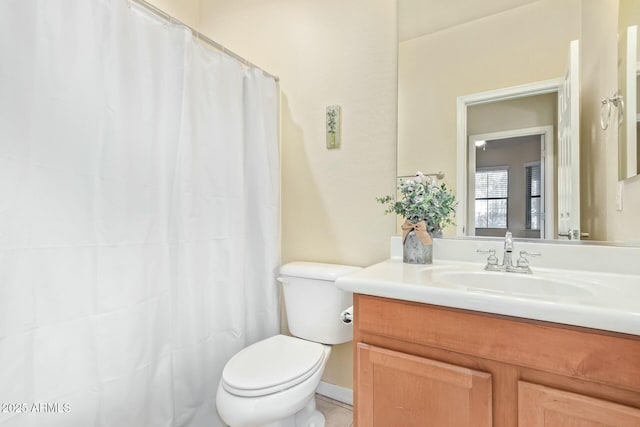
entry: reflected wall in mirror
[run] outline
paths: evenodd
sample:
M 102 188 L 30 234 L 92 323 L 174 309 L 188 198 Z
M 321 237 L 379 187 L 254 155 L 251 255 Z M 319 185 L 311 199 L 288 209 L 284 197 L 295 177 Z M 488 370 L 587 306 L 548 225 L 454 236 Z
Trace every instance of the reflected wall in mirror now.
M 640 44 L 638 38 L 638 26 L 640 26 L 640 0 L 619 0 L 618 32 L 619 36 L 618 53 L 618 70 L 619 92 L 622 96 L 624 101 L 624 113 L 622 122 L 619 127 L 619 160 L 618 167 L 619 173 L 618 178 L 622 180 L 633 177 L 640 172 L 640 142 L 637 137 L 640 124 L 639 108 L 638 107 L 640 86 L 638 84 L 640 73 Z
M 579 182 L 581 230 L 589 231 L 593 240 L 620 240 L 640 242 L 640 227 L 636 219 L 640 212 L 640 182 L 624 183 L 624 210 L 617 209 L 618 175 L 617 128 L 605 132 L 600 129 L 600 100 L 618 91 L 617 61 L 618 0 L 591 1 L 587 0 L 489 0 L 485 2 L 420 0 L 399 0 L 398 141 L 398 175 L 412 175 L 417 169 L 425 172 L 444 171 L 446 184 L 451 188 L 458 188 L 459 152 L 456 145 L 459 119 L 456 103 L 458 97 L 565 77 L 567 67 L 567 48 L 572 40 L 581 40 L 580 70 L 581 74 Z M 450 11 L 459 7 L 468 8 L 457 21 L 451 17 Z M 445 234 L 456 234 L 462 227 L 457 219 L 457 228 L 445 229 Z

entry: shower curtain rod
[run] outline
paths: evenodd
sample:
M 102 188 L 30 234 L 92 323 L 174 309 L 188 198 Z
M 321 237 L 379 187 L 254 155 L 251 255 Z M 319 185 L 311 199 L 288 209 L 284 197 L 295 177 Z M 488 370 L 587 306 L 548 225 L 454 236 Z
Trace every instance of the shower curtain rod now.
M 279 77 L 268 72 L 239 55 L 220 44 L 216 42 L 197 30 L 163 11 L 155 6 L 144 0 L 127 0 L 130 4 L 134 4 L 141 7 L 164 20 L 171 24 L 175 24 L 186 27 L 193 35 L 197 39 L 209 45 L 215 49 L 232 57 L 249 67 L 254 67 L 262 71 L 267 76 L 272 77 L 276 82 L 279 82 Z

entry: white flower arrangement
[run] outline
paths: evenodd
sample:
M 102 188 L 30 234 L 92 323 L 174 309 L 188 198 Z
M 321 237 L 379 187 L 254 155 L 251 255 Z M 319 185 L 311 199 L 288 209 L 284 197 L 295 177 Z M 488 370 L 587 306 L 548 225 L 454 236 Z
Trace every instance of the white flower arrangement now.
M 447 225 L 454 223 L 453 215 L 457 204 L 454 196 L 444 183 L 438 185 L 435 179 L 427 177 L 421 172 L 417 172 L 415 178 L 401 179 L 398 188 L 403 200 L 397 201 L 391 196 L 376 198 L 378 202 L 388 205 L 385 214 L 394 213 L 402 216 L 407 220 L 415 224 L 423 220 L 427 223 L 427 232 L 432 233 L 440 231 Z

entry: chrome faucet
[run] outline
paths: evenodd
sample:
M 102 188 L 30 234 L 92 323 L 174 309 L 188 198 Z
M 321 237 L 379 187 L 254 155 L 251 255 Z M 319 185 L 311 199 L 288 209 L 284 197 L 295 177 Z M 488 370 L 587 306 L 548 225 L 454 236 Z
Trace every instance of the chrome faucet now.
M 504 248 L 503 262 L 501 266 L 505 271 L 510 271 L 513 267 L 512 258 L 512 254 L 514 246 L 513 242 L 512 233 L 508 230 L 505 235 Z
M 487 263 L 484 269 L 488 271 L 500 271 L 520 273 L 532 273 L 526 256 L 540 256 L 541 254 L 532 252 L 520 251 L 520 256 L 514 266 L 513 264 L 512 257 L 512 253 L 514 249 L 514 245 L 511 231 L 507 231 L 505 235 L 503 260 L 501 264 L 498 264 L 498 259 L 495 254 L 497 252 L 493 249 L 487 250 L 477 250 L 478 253 L 488 253 Z

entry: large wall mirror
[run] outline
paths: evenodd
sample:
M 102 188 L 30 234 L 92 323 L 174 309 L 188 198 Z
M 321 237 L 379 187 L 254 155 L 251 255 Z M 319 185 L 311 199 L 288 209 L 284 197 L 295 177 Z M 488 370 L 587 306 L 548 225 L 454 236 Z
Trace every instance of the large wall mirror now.
M 579 79 L 580 112 L 572 114 L 579 150 L 573 157 L 575 164 L 567 169 L 567 156 L 571 157 L 571 148 L 563 148 L 563 120 L 561 112 L 568 102 L 569 77 L 573 52 L 587 55 L 577 61 L 589 84 L 596 81 L 613 94 L 617 89 L 615 34 L 620 15 L 627 13 L 617 0 L 590 2 L 583 0 L 489 0 L 484 2 L 420 0 L 398 0 L 399 29 L 398 110 L 398 176 L 408 176 L 417 171 L 428 173 L 442 171 L 449 187 L 463 189 L 456 221 L 458 227 L 445 234 L 497 236 L 512 228 L 520 237 L 553 239 L 569 237 L 608 241 L 601 213 L 608 209 L 594 165 L 603 162 L 603 148 L 591 142 L 599 128 L 599 103 L 605 93 L 586 87 Z M 610 56 L 602 57 L 602 46 L 592 50 L 590 43 L 598 43 L 600 32 L 609 31 L 613 27 Z M 594 78 L 594 72 L 607 67 L 612 70 L 605 78 Z M 511 91 L 521 90 L 524 95 L 503 95 Z M 574 175 L 565 186 L 562 179 L 570 173 Z M 565 206 L 572 203 L 577 207 L 574 212 Z

